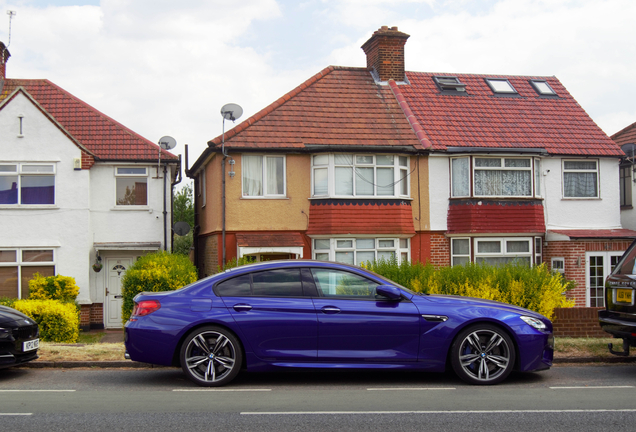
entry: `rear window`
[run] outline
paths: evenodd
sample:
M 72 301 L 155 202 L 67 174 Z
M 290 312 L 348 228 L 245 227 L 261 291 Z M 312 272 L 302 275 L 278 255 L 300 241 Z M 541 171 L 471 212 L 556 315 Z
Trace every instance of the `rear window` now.
M 610 277 L 615 277 L 622 280 L 621 276 L 625 276 L 631 279 L 636 279 L 636 242 L 634 242 L 626 251 L 621 258 L 619 262 L 614 269 Z

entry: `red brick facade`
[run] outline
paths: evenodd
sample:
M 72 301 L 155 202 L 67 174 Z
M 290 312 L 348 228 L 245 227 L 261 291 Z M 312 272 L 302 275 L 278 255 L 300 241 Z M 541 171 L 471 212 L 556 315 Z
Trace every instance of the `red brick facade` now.
M 104 324 L 103 303 L 94 303 L 92 304 L 84 304 L 80 306 L 80 327 L 83 331 L 87 331 L 91 329 L 104 329 Z
M 409 35 L 398 31 L 397 27 L 390 27 L 384 26 L 377 30 L 373 35 L 362 47 L 367 57 L 367 69 L 377 71 L 380 81 L 386 81 L 390 80 L 399 81 L 404 81 L 405 73 L 404 47 Z
M 601 337 L 606 338 L 611 336 L 602 330 L 599 324 L 598 317 L 598 310 L 603 308 L 574 307 L 576 308 L 556 308 L 553 320 L 553 329 L 555 337 Z

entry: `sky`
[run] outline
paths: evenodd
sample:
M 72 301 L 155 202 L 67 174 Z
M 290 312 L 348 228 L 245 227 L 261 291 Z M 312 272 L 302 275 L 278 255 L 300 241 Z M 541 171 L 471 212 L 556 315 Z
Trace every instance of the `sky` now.
M 410 35 L 405 47 L 406 70 L 427 72 L 556 76 L 597 124 L 610 136 L 636 121 L 636 84 L 633 80 L 636 69 L 636 0 L 233 0 L 0 0 L 0 42 L 9 43 L 9 23 L 11 27 L 10 51 L 12 56 L 7 64 L 7 78 L 46 78 L 154 143 L 166 134 L 176 138 L 177 146 L 172 153 L 185 155 L 184 145 L 188 143 L 190 166 L 199 157 L 210 139 L 222 134 L 221 107 L 228 103 L 239 103 L 245 114 L 235 123 L 225 121 L 226 131 L 248 118 L 329 65 L 364 67 L 367 61 L 360 47 L 381 25 L 393 26 Z M 8 10 L 18 13 L 9 20 Z

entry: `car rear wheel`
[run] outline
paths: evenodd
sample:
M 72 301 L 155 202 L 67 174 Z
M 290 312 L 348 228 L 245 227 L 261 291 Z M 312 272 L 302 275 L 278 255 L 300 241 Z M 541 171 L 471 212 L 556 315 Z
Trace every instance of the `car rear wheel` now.
M 240 343 L 236 336 L 227 330 L 220 327 L 211 326 L 197 329 L 186 338 L 181 348 L 180 357 L 182 369 L 190 380 L 201 386 L 222 386 L 234 379 L 240 370 L 243 358 Z
M 486 385 L 499 383 L 509 375 L 515 363 L 515 352 L 514 345 L 510 337 L 502 330 L 495 326 L 487 324 L 480 324 L 468 328 L 459 333 L 451 348 L 451 364 L 456 374 L 463 380 L 472 384 Z

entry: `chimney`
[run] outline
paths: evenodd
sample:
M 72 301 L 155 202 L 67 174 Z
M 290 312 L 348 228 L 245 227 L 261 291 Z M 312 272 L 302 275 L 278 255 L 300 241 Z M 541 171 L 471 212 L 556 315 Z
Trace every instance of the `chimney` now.
M 6 77 L 6 63 L 10 56 L 10 54 L 4 43 L 0 41 L 0 80 L 4 80 Z
M 367 68 L 376 73 L 380 80 L 385 82 L 391 79 L 398 82 L 405 81 L 404 50 L 404 46 L 410 35 L 398 31 L 397 27 L 382 26 L 379 30 L 375 31 L 370 39 L 361 46 L 367 57 Z

